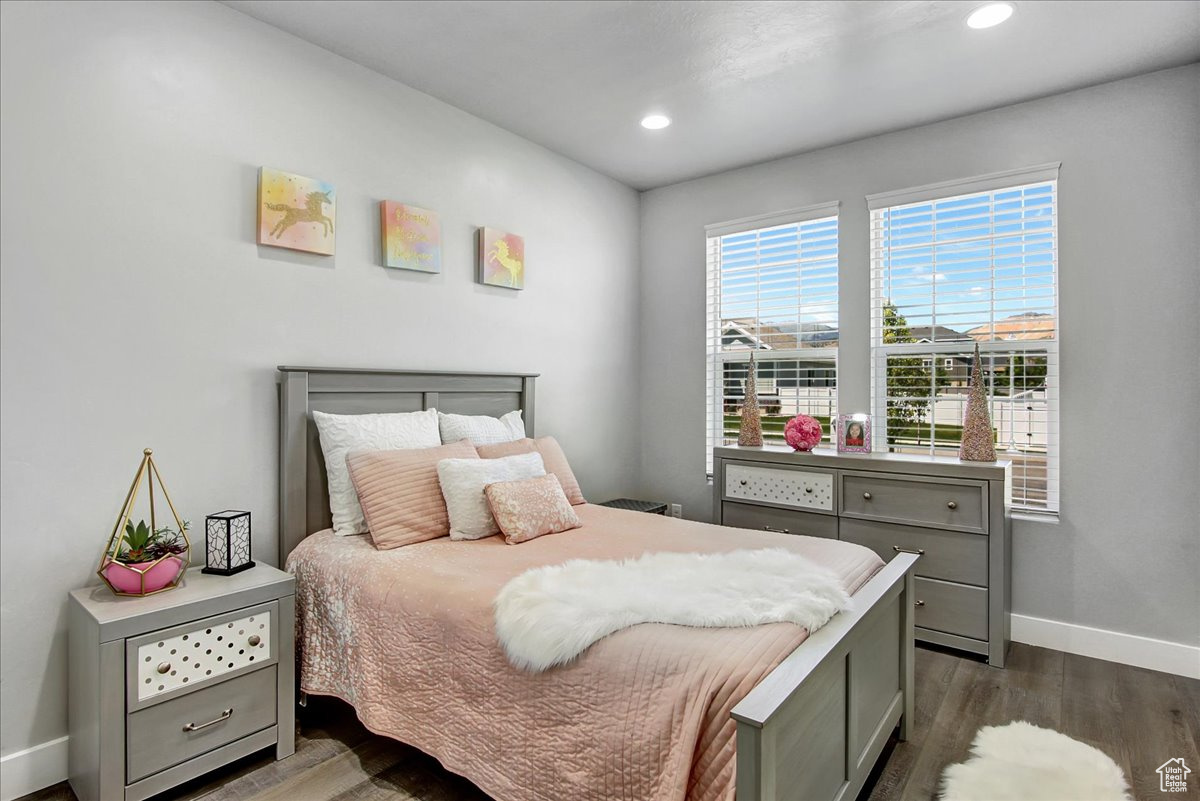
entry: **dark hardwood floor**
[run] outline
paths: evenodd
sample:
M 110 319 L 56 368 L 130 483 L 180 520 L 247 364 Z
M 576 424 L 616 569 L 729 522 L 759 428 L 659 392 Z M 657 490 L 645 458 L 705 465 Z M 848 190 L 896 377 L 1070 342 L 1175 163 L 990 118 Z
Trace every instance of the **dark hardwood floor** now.
M 939 776 L 946 765 L 964 760 L 970 743 L 979 727 L 1022 720 L 1053 729 L 1102 749 L 1124 769 L 1137 799 L 1200 799 L 1200 681 L 1013 643 L 1004 671 L 949 652 L 920 647 L 916 656 L 916 718 L 911 740 L 891 745 L 861 799 L 868 801 L 925 801 L 935 798 Z M 296 755 L 276 763 L 266 751 L 160 797 L 154 801 L 372 801 L 376 799 L 412 799 L 416 801 L 488 801 L 486 796 L 469 782 L 442 769 L 437 761 L 411 748 L 365 731 L 347 705 L 332 699 L 312 698 L 300 718 Z M 1179 756 L 1193 769 L 1188 793 L 1161 794 L 1156 767 Z M 26 797 L 20 801 L 74 801 L 74 795 L 65 783 Z

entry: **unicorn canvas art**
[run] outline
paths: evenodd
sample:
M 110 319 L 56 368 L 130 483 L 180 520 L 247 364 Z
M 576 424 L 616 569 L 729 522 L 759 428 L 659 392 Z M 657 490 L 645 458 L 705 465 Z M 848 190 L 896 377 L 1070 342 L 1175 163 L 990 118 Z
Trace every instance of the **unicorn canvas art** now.
M 525 259 L 523 238 L 514 234 L 506 233 L 493 228 L 484 227 L 479 230 L 479 282 L 487 285 L 498 286 L 515 289 L 524 289 L 524 277 Z
M 333 184 L 264 167 L 259 174 L 258 243 L 325 255 L 333 255 L 335 242 L 334 234 L 336 203 Z

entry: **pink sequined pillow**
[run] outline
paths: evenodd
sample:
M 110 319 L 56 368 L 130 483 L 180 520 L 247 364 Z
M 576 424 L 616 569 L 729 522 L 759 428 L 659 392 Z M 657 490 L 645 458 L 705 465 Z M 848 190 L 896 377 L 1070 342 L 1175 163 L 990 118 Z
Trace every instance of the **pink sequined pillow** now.
M 571 506 L 558 479 L 553 473 L 540 477 L 514 481 L 498 482 L 487 485 L 485 492 L 491 512 L 509 544 L 519 544 L 546 534 L 556 533 L 580 527 L 581 523 Z

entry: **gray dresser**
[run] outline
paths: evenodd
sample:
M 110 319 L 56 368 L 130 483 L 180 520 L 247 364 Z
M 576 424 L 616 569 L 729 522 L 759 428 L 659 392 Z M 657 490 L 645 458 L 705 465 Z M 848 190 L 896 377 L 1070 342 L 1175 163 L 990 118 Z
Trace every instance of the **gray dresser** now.
M 294 753 L 294 577 L 269 566 L 261 565 L 232 576 L 208 575 L 193 567 L 177 589 L 140 598 L 118 597 L 103 585 L 72 591 L 69 606 L 69 773 L 71 785 L 80 801 L 140 801 L 250 753 L 273 746 L 278 759 Z
M 723 447 L 714 448 L 714 522 L 721 525 L 841 539 L 871 548 L 886 561 L 902 551 L 923 554 L 916 567 L 916 639 L 985 655 L 992 666 L 1003 667 L 1010 634 L 1010 462 L 973 463 L 951 458 L 884 453 L 840 454 L 830 449 L 798 454 L 787 448 L 766 446 L 761 448 Z

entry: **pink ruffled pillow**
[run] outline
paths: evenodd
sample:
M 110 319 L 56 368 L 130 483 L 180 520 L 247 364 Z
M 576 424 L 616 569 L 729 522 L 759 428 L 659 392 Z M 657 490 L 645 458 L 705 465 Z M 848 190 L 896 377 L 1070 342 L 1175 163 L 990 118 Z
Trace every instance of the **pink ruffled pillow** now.
M 546 534 L 556 533 L 580 527 L 581 523 L 568 500 L 557 477 L 551 473 L 537 478 L 492 483 L 486 486 L 485 493 L 491 511 L 508 544 L 519 544 Z

